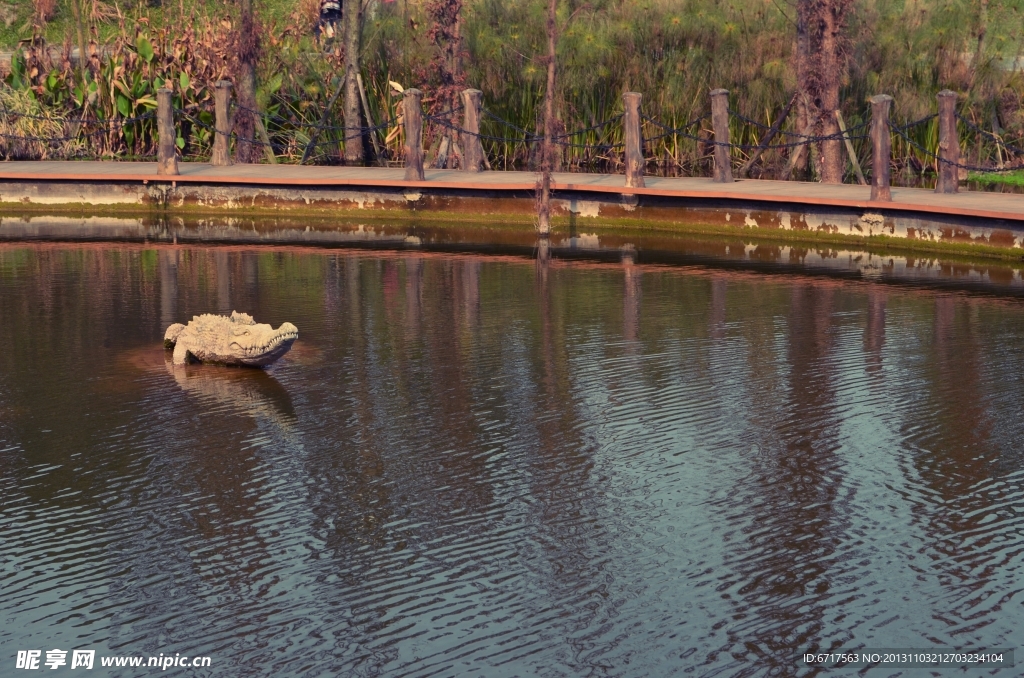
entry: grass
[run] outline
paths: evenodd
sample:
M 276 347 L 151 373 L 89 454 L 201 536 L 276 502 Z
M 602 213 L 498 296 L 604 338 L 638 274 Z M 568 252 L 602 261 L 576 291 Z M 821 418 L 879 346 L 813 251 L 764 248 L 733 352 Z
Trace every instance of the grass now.
M 621 112 L 621 93 L 630 90 L 644 93 L 644 112 L 676 127 L 708 111 L 707 91 L 720 86 L 730 90 L 732 107 L 765 124 L 771 124 L 794 91 L 792 3 L 755 0 L 559 0 L 558 115 L 568 130 L 588 127 Z M 898 122 L 921 118 L 935 111 L 935 94 L 946 87 L 961 92 L 960 112 L 988 130 L 996 118 L 1009 143 L 1024 138 L 1024 78 L 1000 65 L 1024 51 L 1024 34 L 1019 30 L 1024 0 L 988 0 L 987 20 L 973 0 L 858 0 L 848 31 L 850 66 L 841 96 L 843 116 L 850 127 L 867 120 L 866 98 L 882 91 L 895 97 L 893 119 Z M 467 83 L 484 91 L 485 107 L 522 128 L 535 131 L 544 85 L 544 0 L 465 0 L 463 29 Z M 317 0 L 256 0 L 264 31 L 264 58 L 260 65 L 261 107 L 273 106 L 305 121 L 300 132 L 288 126 L 275 141 L 289 147 L 288 156 L 300 155 L 309 120 L 316 121 L 339 68 L 311 39 Z M 390 95 L 389 80 L 425 90 L 428 102 L 435 82 L 428 66 L 433 55 L 422 1 L 372 4 L 363 30 L 363 73 L 375 122 L 395 119 L 398 99 Z M 85 0 L 87 6 L 97 8 L 92 26 L 101 44 L 125 35 L 132 40 L 137 22 L 147 21 L 150 35 L 165 27 L 229 20 L 235 4 L 209 0 Z M 671 174 L 705 174 L 710 167 L 709 149 L 693 140 L 670 136 L 648 144 L 649 170 Z M 29 0 L 0 0 L 0 44 L 9 47 L 32 34 Z M 927 155 L 896 137 L 897 182 L 912 183 L 935 165 Z M 561 159 L 570 168 L 610 170 L 620 167 L 618 151 L 599 153 L 569 148 Z M 531 161 L 525 144 L 484 142 L 495 169 L 521 167 Z M 41 30 L 48 43 L 60 45 L 76 41 L 67 2 L 60 2 L 57 17 Z M 774 176 L 787 161 L 787 151 L 772 150 L 755 167 L 752 176 Z M 621 142 L 621 126 L 574 137 L 574 143 Z M 734 120 L 731 138 L 737 143 L 757 144 L 764 132 Z M 938 140 L 935 121 L 910 131 L 916 143 L 934 151 Z M 985 145 L 968 155 L 979 164 L 999 162 L 998 152 Z M 856 140 L 856 150 L 865 168 L 870 153 L 867 140 Z M 987 21 L 983 50 L 975 57 L 980 22 Z M 481 131 L 498 136 L 510 133 L 488 120 Z M 744 162 L 744 152 L 736 149 L 733 161 Z M 401 140 L 395 140 L 392 157 L 397 157 Z M 650 138 L 660 133 L 652 127 L 644 133 Z M 331 162 L 327 151 L 316 162 Z M 328 122 L 337 126 L 340 110 Z M 109 13 L 120 6 L 121 18 Z
M 217 20 L 231 15 L 231 3 L 202 0 L 139 0 L 96 2 L 85 0 L 86 9 L 96 8 L 91 14 L 89 24 L 95 33 L 92 37 L 102 44 L 113 40 L 120 32 L 118 10 L 129 25 L 141 17 L 154 29 L 177 25 L 181 17 L 195 15 Z M 33 25 L 33 0 L 0 0 L 0 50 L 13 50 L 20 40 L 31 38 L 35 29 L 49 44 L 62 45 L 67 41 L 74 46 L 77 38 L 69 2 L 59 1 L 56 16 L 40 29 Z M 269 23 L 280 23 L 299 10 L 301 3 L 295 0 L 260 0 L 261 16 Z
M 970 172 L 968 175 L 968 181 L 984 185 L 1001 185 L 1010 186 L 1018 188 L 1024 188 L 1024 170 L 1015 170 L 1004 173 L 990 173 Z

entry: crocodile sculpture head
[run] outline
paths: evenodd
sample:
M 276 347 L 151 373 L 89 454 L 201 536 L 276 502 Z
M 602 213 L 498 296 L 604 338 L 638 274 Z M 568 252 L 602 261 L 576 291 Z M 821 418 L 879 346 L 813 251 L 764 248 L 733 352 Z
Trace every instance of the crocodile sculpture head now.
M 186 325 L 176 323 L 167 328 L 164 340 L 165 347 L 173 350 L 173 363 L 178 365 L 197 362 L 227 365 L 264 367 L 271 364 L 287 352 L 298 336 L 298 330 L 292 323 L 284 322 L 276 331 L 268 324 L 257 324 L 248 314 L 233 312 L 230 317 L 208 314 L 196 316 Z

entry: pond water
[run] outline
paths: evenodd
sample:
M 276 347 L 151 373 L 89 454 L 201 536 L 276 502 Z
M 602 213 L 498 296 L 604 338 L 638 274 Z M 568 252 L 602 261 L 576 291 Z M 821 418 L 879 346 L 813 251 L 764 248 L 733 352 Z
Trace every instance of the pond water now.
M 814 277 L 616 262 L 536 261 L 527 257 L 227 247 L 5 244 L 0 256 L 0 674 L 11 675 L 18 650 L 96 649 L 95 675 L 139 676 L 156 669 L 103 668 L 100 656 L 210 656 L 211 667 L 164 671 L 188 676 L 495 676 L 818 675 L 797 657 L 812 648 L 1013 648 L 1024 625 L 1024 304 L 1014 298 Z M 200 313 L 235 310 L 274 324 L 293 321 L 301 334 L 289 355 L 267 371 L 171 366 L 160 342 L 166 326 Z M 1019 675 L 1020 668 L 973 670 L 977 675 Z M 899 669 L 878 666 L 866 675 L 902 675 Z

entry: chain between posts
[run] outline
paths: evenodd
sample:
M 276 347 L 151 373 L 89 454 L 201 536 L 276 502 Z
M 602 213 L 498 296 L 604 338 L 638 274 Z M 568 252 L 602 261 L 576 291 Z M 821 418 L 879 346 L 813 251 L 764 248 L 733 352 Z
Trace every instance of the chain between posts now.
M 842 132 L 829 135 L 808 135 L 796 132 L 779 129 L 776 133 L 781 135 L 805 139 L 807 143 L 816 143 L 822 141 L 842 140 L 843 136 Z M 730 108 L 727 111 L 733 116 L 746 123 L 750 124 L 767 131 L 773 128 L 770 126 L 745 116 Z M 849 136 L 850 132 L 867 128 L 870 124 L 870 120 L 847 128 L 847 134 L 851 139 L 858 138 L 866 138 L 867 135 L 857 136 Z
M 0 131 L 0 138 L 18 141 L 55 143 L 93 137 L 114 129 L 157 118 L 157 111 L 126 118 L 98 119 L 77 118 L 60 120 L 32 114 L 4 111 L 10 120 L 25 119 L 79 125 L 83 128 L 73 134 L 57 137 L 14 134 Z M 425 120 L 456 133 L 495 143 L 530 144 L 541 142 L 543 137 L 514 124 L 489 110 L 481 108 L 480 113 L 523 136 L 513 137 L 469 131 L 449 119 L 463 110 L 461 105 L 440 113 L 424 115 Z M 659 135 L 641 138 L 641 144 L 648 144 L 670 136 L 676 136 L 713 146 L 750 150 L 761 148 L 761 144 L 734 143 L 700 136 L 690 132 L 694 127 L 709 119 L 706 113 L 680 127 L 673 127 L 647 115 L 641 115 L 641 120 L 661 130 Z M 1010 171 L 1018 167 L 992 168 L 950 161 L 917 142 L 907 133 L 910 129 L 929 122 L 939 116 L 932 114 L 904 124 L 888 123 L 890 130 L 918 151 L 940 163 L 975 172 L 998 173 Z M 855 134 L 869 126 L 871 122 L 864 122 L 847 129 L 846 133 L 812 135 L 778 129 L 776 133 L 795 140 L 765 146 L 765 150 L 795 148 L 821 142 L 868 139 L 870 134 Z M 605 152 L 623 147 L 625 143 L 576 143 L 571 140 L 580 135 L 600 130 L 623 120 L 624 114 L 620 114 L 587 127 L 553 136 L 552 143 L 564 148 L 591 149 Z M 311 148 L 329 146 L 361 138 L 393 127 L 396 121 L 387 121 L 377 125 L 352 127 L 340 125 L 325 125 L 319 128 L 323 132 L 346 132 L 343 138 L 312 143 Z M 1024 156 L 1024 149 L 1009 143 L 957 113 L 956 118 L 971 130 L 994 142 L 1007 151 Z M 300 128 L 313 125 L 277 115 L 260 112 L 234 102 L 234 108 L 257 116 L 269 122 Z M 204 122 L 192 113 L 200 104 L 174 109 L 179 117 L 200 128 L 216 133 L 216 126 Z M 277 150 L 289 146 L 257 139 L 244 139 L 232 131 L 227 138 Z M 728 108 L 728 114 L 747 124 L 768 131 L 772 127 Z
M 984 173 L 1000 173 L 1012 171 L 1020 169 L 1020 167 L 992 168 L 970 165 L 954 162 L 941 157 L 935 153 L 921 145 L 906 134 L 905 130 L 914 125 L 899 126 L 890 124 L 891 129 L 913 147 L 927 156 L 942 164 L 973 172 Z
M 7 110 L 3 114 L 9 117 L 62 123 L 67 124 L 96 125 L 112 127 L 119 125 L 129 124 L 155 118 L 157 113 L 151 112 L 138 116 L 126 118 L 98 119 L 74 118 L 59 118 L 55 119 L 31 114 L 20 113 Z
M 981 134 L 991 139 L 1004 148 L 1009 150 L 1017 154 L 1024 155 L 1024 149 L 1015 146 L 1007 143 L 997 135 L 980 128 L 976 124 L 957 113 L 956 118 L 962 122 L 966 126 L 973 131 Z
M 81 130 L 75 134 L 58 137 L 45 137 L 30 135 L 26 136 L 0 132 L 2 138 L 24 141 L 59 142 L 76 140 L 82 137 L 88 137 L 105 134 L 111 129 L 122 126 L 156 118 L 156 113 L 149 113 L 130 118 L 123 118 L 104 120 L 76 119 L 55 119 L 39 116 L 6 111 L 5 114 L 10 117 L 21 118 L 68 124 L 79 124 L 83 126 L 100 126 L 106 129 Z
M 388 128 L 388 124 L 384 123 L 376 126 L 355 128 L 339 127 L 330 128 L 326 127 L 323 129 L 330 129 L 359 130 L 359 133 L 345 136 L 343 139 L 333 139 L 312 144 L 313 148 L 335 145 L 342 141 L 347 141 L 360 138 L 366 136 L 375 131 L 379 131 Z M 268 147 L 277 150 L 288 148 L 286 144 L 276 144 L 272 142 L 268 143 L 256 138 L 248 138 L 240 137 L 236 132 L 232 131 L 227 138 L 263 147 Z M 191 116 L 188 116 L 190 122 L 201 128 L 216 132 L 215 126 L 205 123 L 198 119 Z
M 644 141 L 651 141 L 673 135 L 679 136 L 711 145 L 748 150 L 760 148 L 760 144 L 744 144 L 718 141 L 712 138 L 704 138 L 682 131 L 687 128 L 678 128 L 664 134 Z M 793 148 L 823 141 L 843 141 L 844 136 L 841 132 L 836 134 L 817 136 L 813 137 L 802 135 L 806 138 L 802 141 L 774 144 L 767 147 L 767 149 Z M 861 135 L 846 135 L 850 140 L 868 139 L 870 135 L 865 134 Z M 645 121 L 661 126 L 658 121 L 644 116 Z M 707 116 L 698 119 L 695 123 L 704 120 Z M 855 129 L 860 129 L 865 125 L 858 125 Z

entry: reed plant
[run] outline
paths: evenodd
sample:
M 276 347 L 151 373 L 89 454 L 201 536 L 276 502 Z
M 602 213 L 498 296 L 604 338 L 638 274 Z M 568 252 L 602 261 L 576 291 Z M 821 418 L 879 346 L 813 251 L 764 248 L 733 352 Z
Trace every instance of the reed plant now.
M 85 152 L 85 144 L 78 136 L 74 124 L 68 121 L 59 109 L 42 105 L 40 101 L 27 91 L 0 87 L 0 156 L 4 159 L 34 159 L 38 160 L 59 159 L 72 159 Z
M 768 127 L 775 122 L 796 90 L 792 5 L 758 0 L 564 0 L 559 9 L 557 116 L 563 131 L 589 130 L 562 140 L 561 167 L 576 170 L 616 170 L 621 164 L 622 125 L 597 126 L 622 112 L 622 92 L 641 91 L 645 114 L 674 129 L 706 114 L 709 89 L 729 88 L 732 108 Z M 1024 145 L 1024 82 L 1017 67 L 1023 48 L 1020 26 L 1024 0 L 988 0 L 984 14 L 972 0 L 859 0 L 850 21 L 849 68 L 842 83 L 842 114 L 852 129 L 868 120 L 867 98 L 885 92 L 895 97 L 893 119 L 898 123 L 920 119 L 936 111 L 935 93 L 947 87 L 960 93 L 960 114 L 1013 145 Z M 29 31 L 5 79 L 8 89 L 30 91 L 43 107 L 71 117 L 132 118 L 153 109 L 157 86 L 173 84 L 177 106 L 187 112 L 179 141 L 184 154 L 201 157 L 208 147 L 213 82 L 235 72 L 230 50 L 235 18 L 225 5 L 189 0 L 154 9 L 138 2 L 130 13 L 90 20 L 87 84 L 77 79 L 68 54 L 73 41 L 63 5 L 52 22 Z M 324 113 L 339 85 L 344 54 L 333 39 L 314 40 L 315 3 L 265 0 L 260 10 L 264 49 L 258 72 L 257 104 L 276 160 L 298 161 L 315 135 L 308 162 L 338 162 L 345 142 L 340 104 Z M 525 134 L 538 134 L 544 89 L 544 0 L 463 0 L 461 65 L 468 85 L 483 90 L 486 115 L 481 132 L 501 139 L 484 141 L 494 169 L 525 168 L 536 160 L 535 144 L 524 141 Z M 401 147 L 401 89 L 414 86 L 424 90 L 428 107 L 440 85 L 427 67 L 436 56 L 423 4 L 412 0 L 400 3 L 368 3 L 360 58 L 368 108 L 367 123 L 388 125 L 378 136 L 381 163 L 399 162 Z M 710 125 L 705 119 L 679 135 L 645 122 L 649 171 L 671 174 L 702 174 L 710 170 Z M 94 136 L 85 137 L 94 153 L 122 157 L 151 154 L 154 127 L 148 120 L 116 130 L 97 145 Z M 962 129 L 962 156 L 973 164 L 1013 165 L 1018 159 L 987 137 Z M 934 159 L 897 135 L 893 138 L 897 176 L 911 182 L 934 170 Z M 790 159 L 788 149 L 764 152 L 751 176 L 778 177 Z M 730 137 L 738 144 L 757 145 L 766 130 L 733 118 Z M 935 120 L 906 131 L 918 145 L 934 151 L 938 140 Z M 857 155 L 865 166 L 871 153 L 866 139 L 854 138 Z M 733 161 L 743 163 L 750 151 L 736 148 Z M 782 129 L 798 132 L 788 119 Z

